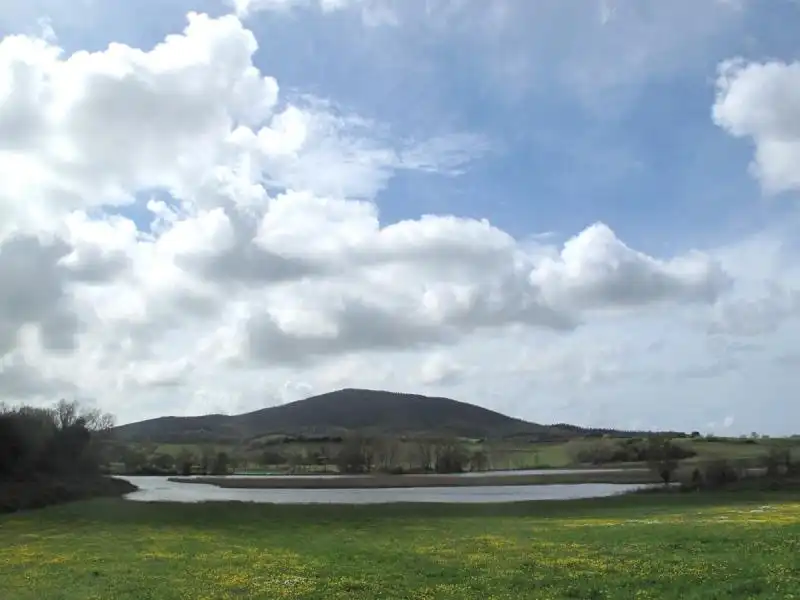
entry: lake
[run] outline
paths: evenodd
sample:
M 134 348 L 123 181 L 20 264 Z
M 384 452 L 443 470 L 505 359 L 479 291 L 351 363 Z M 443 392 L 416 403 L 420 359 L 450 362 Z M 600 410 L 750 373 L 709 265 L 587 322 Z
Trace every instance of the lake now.
M 447 476 L 468 477 L 484 477 L 518 475 L 548 475 L 581 474 L 613 473 L 647 471 L 647 469 L 635 468 L 595 468 L 593 469 L 529 469 L 509 470 L 473 471 L 447 474 Z M 266 475 L 262 474 L 234 473 L 233 477 L 239 478 L 266 479 L 299 479 L 311 477 L 319 479 L 329 479 L 363 477 L 372 477 L 372 474 L 346 474 L 319 472 L 314 471 L 300 474 L 280 473 Z M 432 473 L 419 473 L 412 475 L 394 475 L 399 478 L 407 476 L 420 477 L 438 477 L 442 474 Z M 203 477 L 194 475 L 195 476 L 185 476 L 190 478 Z
M 155 502 L 153 501 L 192 503 L 211 501 L 236 501 L 283 504 L 374 504 L 402 502 L 437 503 L 487 503 L 541 500 L 562 500 L 605 497 L 636 490 L 646 486 L 638 484 L 563 484 L 516 486 L 440 487 L 418 488 L 347 489 L 233 489 L 204 484 L 170 482 L 164 477 L 131 476 L 122 478 L 139 487 L 138 491 L 128 494 L 125 498 L 132 501 Z

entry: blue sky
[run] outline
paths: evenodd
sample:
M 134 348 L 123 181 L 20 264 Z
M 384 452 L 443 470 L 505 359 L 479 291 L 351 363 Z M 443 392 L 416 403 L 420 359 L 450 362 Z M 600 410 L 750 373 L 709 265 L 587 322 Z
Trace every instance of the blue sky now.
M 358 10 L 325 14 L 314 6 L 254 14 L 248 22 L 260 45 L 253 62 L 264 72 L 277 77 L 285 96 L 311 94 L 334 102 L 341 110 L 371 118 L 404 137 L 421 137 L 433 132 L 467 131 L 485 136 L 496 147 L 456 180 L 413 173 L 398 176 L 380 198 L 382 216 L 389 222 L 430 212 L 485 218 L 517 236 L 551 231 L 567 235 L 601 219 L 633 245 L 657 254 L 718 243 L 782 218 L 788 205 L 780 199 L 762 199 L 758 184 L 746 171 L 752 152 L 747 142 L 732 139 L 710 120 L 717 64 L 731 57 L 793 59 L 798 53 L 790 24 L 800 17 L 798 5 L 790 0 L 746 4 L 736 10 L 723 3 L 677 3 L 674 9 L 652 8 L 653 3 L 619 2 L 618 12 L 606 24 L 601 23 L 599 2 L 558 3 L 548 0 L 539 3 L 513 2 L 496 38 L 488 38 L 480 23 L 487 10 L 471 9 L 455 23 L 427 21 L 417 10 L 423 2 L 408 2 L 399 25 L 365 26 Z M 230 11 L 223 2 L 140 2 L 91 4 L 89 26 L 64 18 L 58 34 L 64 49 L 102 49 L 113 40 L 146 49 L 183 26 L 187 9 L 218 15 Z M 646 59 L 626 72 L 626 54 L 641 51 Z M 574 69 L 585 69 L 586 82 L 574 83 Z M 514 75 L 501 74 L 508 63 L 520 63 Z M 613 43 L 621 31 L 632 36 L 629 42 Z M 693 27 L 681 20 L 694 18 L 704 22 Z M 675 41 L 663 45 L 660 36 L 674 36 Z M 652 43 L 652 50 L 635 47 Z
M 315 93 L 412 135 L 430 128 L 456 128 L 481 133 L 498 144 L 498 151 L 483 159 L 458 182 L 436 180 L 396 181 L 380 201 L 388 219 L 412 217 L 431 210 L 486 218 L 517 235 L 546 231 L 571 232 L 602 219 L 636 245 L 658 253 L 658 244 L 697 246 L 711 230 L 714 242 L 730 228 L 758 227 L 761 221 L 780 214 L 781 207 L 752 201 L 760 196 L 758 186 L 747 173 L 751 151 L 747 144 L 734 141 L 710 121 L 716 64 L 730 56 L 784 56 L 791 40 L 776 33 L 789 17 L 799 18 L 797 5 L 784 4 L 782 10 L 747 8 L 747 14 L 732 18 L 706 39 L 687 40 L 695 48 L 677 50 L 677 58 L 654 56 L 652 73 L 647 65 L 609 85 L 596 88 L 588 104 L 583 92 L 564 80 L 575 56 L 554 39 L 532 44 L 523 34 L 498 45 L 473 43 L 457 32 L 440 33 L 415 22 L 410 32 L 402 27 L 378 27 L 365 31 L 356 14 L 311 17 L 299 13 L 255 20 L 253 27 L 262 46 L 256 60 L 288 87 Z M 604 40 L 603 25 L 570 22 L 576 11 L 557 11 L 552 37 L 567 36 L 563 46 L 578 42 L 581 27 L 591 27 L 591 35 Z M 521 81 L 495 82 L 487 72 L 500 68 L 505 55 L 535 63 L 522 70 Z M 546 57 L 550 41 L 556 46 L 553 63 L 525 56 L 528 52 Z M 609 60 L 623 62 L 625 47 L 610 52 Z
M 130 385 L 122 412 L 129 420 L 163 408 L 164 397 L 147 383 L 174 371 L 183 391 L 174 413 L 251 409 L 264 402 L 258 387 L 283 400 L 287 389 L 323 391 L 339 385 L 395 388 L 418 376 L 418 390 L 450 394 L 529 418 L 611 424 L 602 419 L 716 430 L 757 417 L 765 429 L 782 427 L 783 395 L 794 383 L 792 345 L 798 279 L 796 153 L 793 130 L 792 61 L 799 60 L 800 3 L 793 0 L 496 0 L 492 2 L 461 0 L 259 0 L 233 25 L 214 20 L 215 39 L 195 33 L 188 69 L 163 82 L 155 64 L 135 63 L 170 36 L 184 36 L 189 11 L 222 17 L 235 9 L 223 0 L 81 0 L 79 7 L 61 0 L 34 0 L 24 5 L 0 7 L 0 35 L 40 36 L 63 50 L 57 62 L 35 66 L 49 83 L 60 69 L 80 83 L 55 91 L 75 104 L 76 120 L 53 125 L 51 135 L 97 166 L 98 178 L 43 185 L 24 203 L 0 185 L 0 205 L 16 228 L 40 232 L 67 222 L 66 243 L 83 248 L 76 261 L 124 255 L 132 270 L 101 287 L 72 291 L 87 312 L 75 348 L 95 347 L 115 322 L 131 342 L 100 361 L 120 369 L 105 382 L 89 373 L 66 382 L 90 397 Z M 339 280 L 252 281 L 257 242 L 274 250 L 336 256 Z M 251 124 L 233 146 L 212 116 L 240 114 L 240 97 L 214 83 L 229 76 L 232 87 L 246 80 L 250 67 L 279 84 L 278 102 Z M 198 119 L 164 132 L 164 147 L 199 149 L 196 155 L 137 162 L 148 124 L 122 84 L 157 99 L 166 114 Z M 440 331 L 404 322 L 413 289 L 442 292 L 425 310 L 441 310 Z M 243 280 L 219 284 L 231 297 L 203 313 L 205 283 L 185 265 L 202 265 L 201 275 L 239 273 Z M 58 183 L 64 174 L 44 158 L 47 148 L 3 155 L 0 147 L 0 169 L 24 159 Z M 258 353 L 238 336 L 262 310 L 272 345 Z M 68 363 L 19 346 L 18 359 L 57 379 Z M 580 325 L 569 333 L 530 308 L 539 301 L 551 303 Z M 233 363 L 249 372 L 236 394 L 206 380 L 198 365 L 214 363 L 220 381 L 239 381 Z M 639 397 L 685 397 L 684 408 L 665 418 Z M 769 385 L 780 391 L 763 415 L 748 401 L 754 390 Z M 292 132 L 280 131 L 281 114 L 309 132 L 301 150 L 289 150 Z M 734 58 L 753 68 L 730 75 L 735 91 L 721 92 L 721 65 Z M 151 228 L 153 197 L 174 207 L 173 223 Z M 361 310 L 384 328 L 371 337 L 348 321 Z M 311 367 L 300 349 L 296 366 L 275 348 L 304 348 L 323 357 Z M 77 51 L 94 51 L 99 71 L 91 72 L 68 58 Z M 183 354 L 176 348 L 229 348 L 232 355 Z M 100 112 L 120 92 L 113 123 Z M 309 321 L 301 326 L 287 316 L 298 304 Z M 371 253 L 388 261 L 379 268 L 358 262 Z M 259 44 L 252 56 L 243 54 L 249 30 Z M 471 285 L 470 314 L 456 310 Z M 368 306 L 386 311 L 345 303 L 353 289 Z M 326 339 L 327 326 L 340 332 L 339 347 Z M 371 250 L 346 245 L 375 236 Z M 119 292 L 140 300 L 115 307 Z M 136 239 L 126 218 L 151 237 Z M 137 201 L 112 207 L 122 193 Z M 532 388 L 541 394 L 533 406 L 526 398 Z M 220 96 L 200 103 L 191 93 Z M 0 109 L 0 129 L 13 120 Z M 191 325 L 177 321 L 196 308 Z M 146 335 L 162 330 L 171 332 L 144 342 Z M 249 213 L 238 204 L 246 196 L 252 203 Z M 237 159 L 255 167 L 244 175 Z M 31 217 L 25 206 L 46 207 Z
M 717 64 L 732 57 L 791 60 L 799 55 L 791 23 L 800 19 L 800 6 L 791 0 L 742 3 L 737 9 L 725 2 L 676 2 L 674 8 L 654 8 L 657 3 L 620 1 L 608 23 L 602 23 L 602 2 L 506 2 L 509 13 L 491 38 L 480 26 L 488 11 L 473 4 L 452 23 L 421 15 L 422 1 L 393 5 L 402 23 L 366 26 L 358 9 L 325 14 L 312 4 L 290 10 L 257 12 L 247 22 L 260 43 L 253 63 L 278 79 L 286 98 L 309 94 L 332 101 L 339 109 L 373 119 L 404 137 L 423 137 L 433 132 L 469 131 L 483 136 L 496 147 L 456 181 L 417 173 L 400 174 L 380 197 L 382 217 L 389 222 L 435 211 L 487 219 L 517 236 L 553 231 L 566 235 L 601 219 L 634 245 L 655 253 L 715 244 L 782 218 L 789 207 L 780 199 L 764 199 L 747 169 L 753 151 L 746 141 L 733 140 L 710 120 Z M 68 52 L 80 49 L 101 50 L 113 41 L 147 49 L 183 27 L 187 9 L 219 16 L 232 10 L 226 3 L 214 0 L 156 2 L 141 0 L 134 3 L 86 1 L 87 14 L 78 19 L 64 7 L 51 12 L 61 46 Z M 4 26 L 36 30 L 34 8 Z M 627 53 L 643 52 L 645 59 L 634 68 L 626 69 Z M 631 35 L 630 41 L 614 43 L 620 32 Z M 512 75 L 501 73 L 509 64 L 517 66 Z M 574 83 L 576 68 L 587 82 Z M 674 36 L 674 42 L 663 44 L 661 36 Z

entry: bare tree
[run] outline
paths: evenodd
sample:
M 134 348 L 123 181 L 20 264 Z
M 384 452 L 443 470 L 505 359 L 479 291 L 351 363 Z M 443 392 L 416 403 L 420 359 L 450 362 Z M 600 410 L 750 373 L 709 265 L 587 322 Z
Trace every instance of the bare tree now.
M 374 441 L 363 436 L 360 441 L 361 454 L 362 454 L 365 471 L 368 472 L 372 471 L 375 459 L 375 448 Z
M 213 447 L 209 446 L 208 444 L 204 444 L 201 448 L 200 453 L 200 470 L 202 474 L 207 475 L 211 472 L 213 465 L 214 451 Z
M 94 432 L 102 433 L 106 433 L 114 428 L 116 421 L 114 415 L 102 412 L 98 409 L 92 409 L 83 413 L 82 416 L 86 424 L 87 428 Z
M 78 401 L 74 401 L 68 402 L 62 398 L 52 410 L 54 420 L 58 428 L 63 430 L 74 425 L 80 420 L 87 429 L 93 432 L 106 432 L 112 429 L 115 424 L 115 417 L 109 413 L 104 413 L 98 409 L 83 409 Z
M 418 466 L 424 471 L 434 471 L 437 455 L 437 445 L 435 440 L 428 438 L 419 438 L 416 442 L 416 453 Z
M 435 469 L 437 473 L 454 473 L 463 472 L 469 460 L 468 456 L 464 449 L 463 445 L 456 440 L 442 440 L 437 444 L 436 451 Z
M 375 455 L 375 462 L 377 467 L 381 470 L 386 471 L 390 471 L 398 467 L 399 449 L 399 444 L 396 439 L 389 437 L 378 438 L 374 441 Z
M 183 448 L 178 454 L 175 463 L 181 475 L 187 476 L 192 474 L 192 470 L 195 460 L 194 454 L 187 448 Z
M 217 452 L 217 454 L 211 466 L 211 470 L 213 475 L 228 475 L 230 468 L 230 458 L 228 454 L 223 451 Z
M 57 427 L 62 431 L 75 424 L 79 417 L 79 406 L 76 401 L 68 402 L 62 398 L 57 404 L 53 410 L 54 419 Z
M 11 461 L 6 460 L 2 470 L 7 473 L 76 473 L 89 474 L 96 473 L 103 464 L 103 453 L 87 424 L 87 418 L 82 414 L 78 403 L 61 400 L 54 408 L 46 409 L 22 406 L 4 415 L 3 425 L 4 431 L 0 433 L 0 454 L 11 457 Z
M 327 472 L 331 459 L 331 448 L 326 444 L 322 444 L 315 453 L 315 458 L 316 464 L 323 467 L 323 472 Z
M 482 448 L 475 451 L 472 455 L 470 459 L 470 466 L 471 470 L 476 471 L 485 471 L 489 469 L 489 458 L 488 453 Z
M 375 451 L 372 441 L 360 435 L 353 435 L 344 439 L 335 460 L 340 473 L 366 473 L 371 471 L 374 463 Z

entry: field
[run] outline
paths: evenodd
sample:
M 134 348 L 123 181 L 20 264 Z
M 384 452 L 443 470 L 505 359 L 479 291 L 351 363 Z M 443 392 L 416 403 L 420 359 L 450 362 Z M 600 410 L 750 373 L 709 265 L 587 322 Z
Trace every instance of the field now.
M 516 441 L 497 441 L 466 444 L 470 451 L 484 451 L 489 459 L 487 467 L 498 470 L 516 469 L 586 467 L 575 463 L 574 449 L 582 444 L 596 443 L 597 439 L 577 439 L 569 442 L 531 443 Z M 734 461 L 751 460 L 766 456 L 772 444 L 792 448 L 795 456 L 800 458 L 800 443 L 797 439 L 759 440 L 731 438 L 710 439 L 697 438 L 675 440 L 697 452 L 697 456 L 683 462 L 688 465 L 719 459 Z M 237 446 L 212 445 L 207 448 L 214 453 L 222 451 L 245 459 L 239 466 L 239 471 L 275 471 L 288 469 L 286 465 L 260 465 L 258 461 L 261 451 L 248 452 Z M 320 449 L 320 443 L 300 442 L 276 445 L 272 449 L 290 455 L 301 455 L 315 452 Z M 150 453 L 177 456 L 182 452 L 189 451 L 198 456 L 201 449 L 198 445 L 162 444 L 150 448 Z M 404 458 L 400 462 L 410 467 L 408 456 L 414 453 L 414 443 L 401 444 L 400 456 Z M 335 471 L 334 466 L 303 465 L 297 468 L 302 472 Z M 604 465 L 608 467 L 643 466 L 636 463 L 620 464 Z M 331 453 L 337 452 L 336 444 L 326 444 Z
M 291 506 L 211 504 L 188 505 L 146 504 L 104 499 L 0 517 L 0 598 L 19 600 L 202 600 L 252 598 L 339 599 L 552 599 L 647 598 L 684 599 L 800 598 L 800 496 L 785 493 L 729 494 L 641 494 L 602 500 L 494 505 Z

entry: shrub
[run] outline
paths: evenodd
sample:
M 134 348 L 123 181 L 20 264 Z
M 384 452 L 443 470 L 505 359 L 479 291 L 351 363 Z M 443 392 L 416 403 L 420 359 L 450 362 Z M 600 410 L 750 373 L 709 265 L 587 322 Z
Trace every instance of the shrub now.
M 435 464 L 435 471 L 438 473 L 459 473 L 465 471 L 466 467 L 469 462 L 469 458 L 462 445 L 454 441 L 450 441 L 440 443 L 437 448 Z
M 703 478 L 705 486 L 713 489 L 720 488 L 736 482 L 740 479 L 739 471 L 730 462 L 723 459 L 719 459 L 706 464 L 703 473 Z
M 766 470 L 767 476 L 776 477 L 782 475 L 789 471 L 791 464 L 790 450 L 773 446 L 769 450 L 767 454 L 763 459 L 762 463 Z
M 6 481 L 0 488 L 0 513 L 12 512 L 40 508 L 50 505 L 93 497 L 106 496 L 120 496 L 135 491 L 137 487 L 126 481 L 107 477 L 79 478 L 34 477 L 21 481 Z
M 373 460 L 373 449 L 368 439 L 358 436 L 353 436 L 344 440 L 335 459 L 335 463 L 338 469 L 341 473 L 354 474 L 367 473 L 371 471 Z
M 580 463 L 597 465 L 602 464 L 626 462 L 648 462 L 668 459 L 677 461 L 695 456 L 696 452 L 683 444 L 675 443 L 666 438 L 629 438 L 624 440 L 616 439 L 606 439 L 594 442 L 578 442 L 572 445 L 571 452 L 575 460 Z M 655 446 L 652 440 L 659 440 Z
M 646 449 L 644 453 L 649 467 L 661 478 L 665 485 L 671 483 L 674 473 L 678 466 L 680 457 L 684 456 L 685 452 L 681 447 L 667 439 L 653 438 L 648 440 Z
M 288 460 L 286 456 L 280 452 L 272 449 L 266 449 L 261 455 L 260 459 L 260 463 L 265 466 L 276 465 L 283 465 L 287 464 Z

